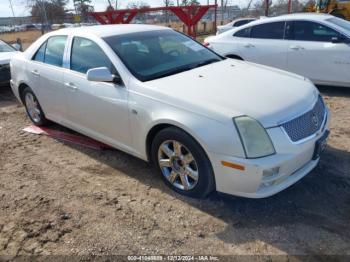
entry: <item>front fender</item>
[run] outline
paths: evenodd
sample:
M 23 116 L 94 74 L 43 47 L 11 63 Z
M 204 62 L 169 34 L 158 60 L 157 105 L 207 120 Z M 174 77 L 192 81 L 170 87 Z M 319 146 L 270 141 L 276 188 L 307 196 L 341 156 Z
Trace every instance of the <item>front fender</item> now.
M 130 122 L 133 138 L 133 146 L 142 159 L 147 160 L 147 137 L 152 128 L 158 125 L 171 125 L 180 128 L 192 136 L 202 147 L 209 156 L 209 152 L 240 157 L 244 157 L 244 152 L 237 132 L 233 124 L 232 119 L 227 119 L 227 122 L 221 122 L 214 119 L 197 114 L 165 103 L 166 102 L 157 101 L 135 93 L 131 93 L 129 98 L 131 102 L 130 105 Z

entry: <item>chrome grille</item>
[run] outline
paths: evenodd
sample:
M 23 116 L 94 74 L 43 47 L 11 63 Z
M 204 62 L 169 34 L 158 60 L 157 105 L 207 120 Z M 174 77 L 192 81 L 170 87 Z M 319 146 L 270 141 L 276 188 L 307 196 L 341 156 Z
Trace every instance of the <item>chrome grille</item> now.
M 318 131 L 321 127 L 325 116 L 326 109 L 322 98 L 320 95 L 314 107 L 309 111 L 300 116 L 282 124 L 282 126 L 292 141 L 295 142 L 308 137 L 312 135 Z

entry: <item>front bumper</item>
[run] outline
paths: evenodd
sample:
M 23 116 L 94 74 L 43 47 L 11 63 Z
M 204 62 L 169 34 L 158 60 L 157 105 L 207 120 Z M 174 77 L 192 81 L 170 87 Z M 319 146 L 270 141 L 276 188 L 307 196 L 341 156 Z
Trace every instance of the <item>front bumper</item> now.
M 254 159 L 246 159 L 238 158 L 226 155 L 211 153 L 209 157 L 212 163 L 215 175 L 217 191 L 228 194 L 251 198 L 262 198 L 271 196 L 283 190 L 292 185 L 309 173 L 317 166 L 320 158 L 312 160 L 314 152 L 316 141 L 323 136 L 328 129 L 329 121 L 329 115 L 327 111 L 328 116 L 324 126 L 312 137 L 300 143 L 292 143 L 281 127 L 272 128 L 267 130 L 274 144 L 277 153 L 271 156 Z M 222 161 L 233 163 L 244 167 L 243 171 L 222 165 Z

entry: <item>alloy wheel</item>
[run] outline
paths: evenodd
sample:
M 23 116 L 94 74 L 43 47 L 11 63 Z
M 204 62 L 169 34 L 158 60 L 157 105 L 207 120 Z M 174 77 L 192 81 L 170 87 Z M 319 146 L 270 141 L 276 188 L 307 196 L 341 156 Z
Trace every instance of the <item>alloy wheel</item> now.
M 25 96 L 25 102 L 28 113 L 32 119 L 33 121 L 37 123 L 41 121 L 41 113 L 38 102 L 34 96 L 34 95 L 28 92 Z
M 158 152 L 158 163 L 164 177 L 174 186 L 179 189 L 186 191 L 193 189 L 197 185 L 199 176 L 198 166 L 195 159 L 192 154 L 184 145 L 177 141 L 173 140 L 167 140 L 160 145 Z

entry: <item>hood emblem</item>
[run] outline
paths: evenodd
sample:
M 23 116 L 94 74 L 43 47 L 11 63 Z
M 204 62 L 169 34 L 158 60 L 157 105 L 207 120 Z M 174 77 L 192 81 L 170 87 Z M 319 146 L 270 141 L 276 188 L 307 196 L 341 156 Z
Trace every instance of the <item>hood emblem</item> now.
M 312 113 L 311 121 L 315 127 L 316 128 L 320 127 L 319 126 L 319 120 L 316 114 L 314 113 Z

